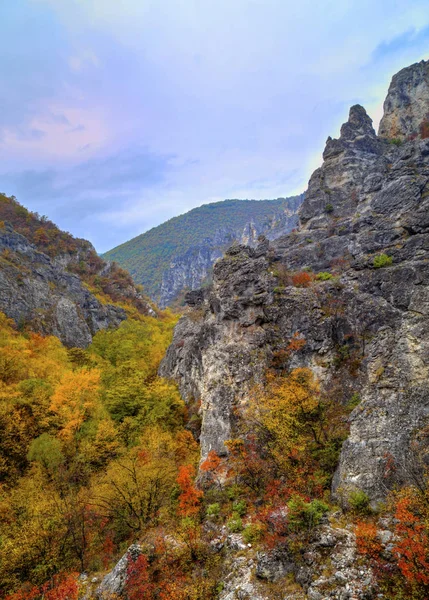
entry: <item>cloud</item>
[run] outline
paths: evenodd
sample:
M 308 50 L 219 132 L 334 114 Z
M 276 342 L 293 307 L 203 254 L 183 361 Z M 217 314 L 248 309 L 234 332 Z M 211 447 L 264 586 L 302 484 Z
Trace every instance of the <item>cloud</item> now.
M 71 56 L 69 60 L 69 65 L 73 72 L 79 72 L 87 68 L 95 67 L 99 67 L 99 60 L 95 54 L 95 53 L 89 50 L 81 52 L 78 56 Z
M 89 230 L 91 223 L 96 223 L 100 220 L 106 220 L 106 216 L 120 206 L 124 209 L 130 201 L 134 200 L 136 194 L 144 194 L 148 189 L 152 191 L 161 189 L 173 168 L 173 156 L 157 156 L 142 148 L 132 148 L 101 158 L 88 160 L 70 169 L 27 170 L 7 173 L 0 177 L 0 188 L 7 193 L 16 195 L 20 201 L 34 211 L 47 214 L 62 227 L 80 236 Z M 101 230 L 99 235 L 88 236 L 98 242 L 105 235 Z
M 0 181 L 25 204 L 48 215 L 78 235 L 86 235 L 103 250 L 196 205 L 228 197 L 277 197 L 303 191 L 313 168 L 319 164 L 326 136 L 337 135 L 351 104 L 363 103 L 377 125 L 389 80 L 402 67 L 428 56 L 429 18 L 426 0 L 361 0 L 327 1 L 255 0 L 123 0 L 119 7 L 117 0 L 16 0 L 0 4 L 0 17 L 7 25 L 0 40 Z

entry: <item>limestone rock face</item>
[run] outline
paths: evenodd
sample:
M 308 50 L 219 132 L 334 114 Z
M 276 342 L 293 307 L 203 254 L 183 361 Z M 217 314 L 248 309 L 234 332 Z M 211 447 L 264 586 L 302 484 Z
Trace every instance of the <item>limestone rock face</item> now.
M 421 135 L 422 124 L 429 121 L 429 61 L 422 61 L 403 69 L 393 77 L 384 106 L 384 115 L 380 123 L 379 136 L 386 138 L 403 140 Z
M 117 599 L 125 596 L 126 592 L 127 574 L 130 561 L 135 561 L 142 553 L 141 547 L 137 544 L 133 544 L 128 549 L 112 570 L 104 577 L 101 583 L 98 587 L 95 595 L 98 600 L 110 600 L 115 598 Z
M 207 238 L 200 244 L 191 247 L 172 261 L 163 274 L 158 304 L 162 309 L 173 302 L 183 290 L 189 289 L 193 290 L 197 289 L 211 278 L 214 263 L 223 256 L 224 251 L 234 242 L 248 245 L 252 247 L 256 246 L 259 235 L 264 235 L 269 239 L 273 240 L 291 231 L 298 223 L 297 209 L 289 209 L 275 212 L 270 219 L 264 221 L 253 220 L 246 223 L 244 227 L 237 229 L 226 227 L 220 228 L 212 238 Z M 295 203 L 298 207 L 302 201 L 303 195 L 295 198 Z
M 101 304 L 83 285 L 78 276 L 66 270 L 64 261 L 52 259 L 44 253 L 38 251 L 25 237 L 14 231 L 12 227 L 6 225 L 0 232 L 0 251 L 2 258 L 0 273 L 0 309 L 20 326 L 31 324 L 32 328 L 44 334 L 56 335 L 66 346 L 85 347 L 90 343 L 94 334 L 99 330 L 118 326 L 126 317 L 125 311 L 119 307 Z
M 361 400 L 350 417 L 350 436 L 344 444 L 334 484 L 334 492 L 341 498 L 351 489 L 364 489 L 374 504 L 383 499 L 390 486 L 413 477 L 410 462 L 411 448 L 429 417 L 429 139 L 414 139 L 395 145 L 376 135 L 363 107 L 354 106 L 338 140 L 328 139 L 323 164 L 311 177 L 308 191 L 300 211 L 301 223 L 299 230 L 272 242 L 261 241 L 255 249 L 240 245 L 234 246 L 214 266 L 213 286 L 190 297 L 191 310 L 177 325 L 173 342 L 160 369 L 161 374 L 176 379 L 185 399 L 201 399 L 201 450 L 203 459 L 212 448 L 221 455 L 227 453 L 223 442 L 234 435 L 236 407 L 248 397 L 249 390 L 273 363 L 273 357 L 296 334 L 305 339 L 305 346 L 289 358 L 288 367 L 306 366 L 313 370 L 325 392 L 340 402 L 348 402 L 353 395 Z M 300 271 L 307 268 L 315 272 L 328 271 L 337 276 L 327 281 L 316 281 L 308 288 L 295 287 L 277 276 L 281 270 Z M 415 77 L 418 94 L 409 89 L 410 97 L 420 97 L 423 89 L 420 78 Z M 385 265 L 377 269 L 378 255 L 388 255 Z

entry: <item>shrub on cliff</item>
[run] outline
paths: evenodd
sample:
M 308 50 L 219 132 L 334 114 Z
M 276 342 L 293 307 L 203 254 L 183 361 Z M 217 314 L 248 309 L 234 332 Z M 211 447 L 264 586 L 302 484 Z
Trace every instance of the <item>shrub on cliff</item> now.
M 373 267 L 376 268 L 381 268 L 392 265 L 393 261 L 393 258 L 384 253 L 383 253 L 374 257 L 373 262 Z

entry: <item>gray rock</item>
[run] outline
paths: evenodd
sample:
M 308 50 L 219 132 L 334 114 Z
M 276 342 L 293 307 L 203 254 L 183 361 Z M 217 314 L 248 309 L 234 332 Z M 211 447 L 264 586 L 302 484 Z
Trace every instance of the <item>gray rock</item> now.
M 297 568 L 291 554 L 284 548 L 277 548 L 270 552 L 257 552 L 257 558 L 256 569 L 255 573 L 258 578 L 273 582 L 278 580 L 290 573 L 294 572 Z
M 96 591 L 96 596 L 98 600 L 108 600 L 111 598 L 124 597 L 126 589 L 127 572 L 130 560 L 135 561 L 142 552 L 141 547 L 137 544 L 133 544 L 122 557 L 115 566 L 103 579 Z
M 429 61 L 422 61 L 403 69 L 392 78 L 387 97 L 384 104 L 384 114 L 379 126 L 379 135 L 387 138 L 406 139 L 420 134 L 420 127 L 423 121 L 429 119 Z
M 233 243 L 246 244 L 253 247 L 258 244 L 258 237 L 262 234 L 272 241 L 290 231 L 298 225 L 298 215 L 297 211 L 303 199 L 303 195 L 287 198 L 288 208 L 274 211 L 270 219 L 254 219 L 237 229 L 230 227 L 221 227 L 212 238 L 207 238 L 201 243 L 191 247 L 174 259 L 163 273 L 158 300 L 159 307 L 165 307 L 175 300 L 182 291 L 187 289 L 194 290 L 198 289 L 204 282 L 208 282 L 211 278 L 214 264 L 223 254 L 226 249 Z M 189 296 L 187 301 L 192 303 L 194 297 Z
M 0 310 L 15 321 L 18 325 L 30 325 L 32 329 L 44 334 L 56 335 L 68 347 L 86 347 L 91 341 L 94 334 L 99 330 L 118 326 L 126 317 L 125 311 L 120 307 L 102 304 L 84 286 L 78 276 L 66 270 L 67 264 L 66 257 L 52 259 L 39 251 L 24 237 L 8 226 L 0 229 L 0 252 L 9 258 L 0 261 Z
M 219 600 L 267 600 L 269 599 L 254 580 L 253 573 L 254 565 L 253 560 L 246 557 L 235 557 L 228 566 L 228 571 L 222 581 L 223 585 L 223 589 L 219 596 Z
M 312 174 L 300 214 L 301 224 L 299 230 L 257 248 L 241 245 L 233 246 L 214 266 L 212 287 L 205 290 L 197 310 L 182 318 L 176 328 L 174 338 L 160 369 L 160 374 L 177 380 L 184 399 L 201 399 L 201 454 L 204 459 L 212 448 L 222 456 L 227 453 L 223 442 L 234 436 L 236 414 L 234 407 L 246 400 L 250 388 L 262 378 L 275 353 L 284 347 L 296 331 L 305 340 L 305 346 L 291 357 L 285 367 L 293 368 L 303 366 L 313 369 L 324 390 L 335 395 L 339 402 L 347 402 L 354 393 L 362 400 L 350 417 L 350 434 L 344 446 L 332 489 L 339 500 L 346 502 L 350 490 L 363 489 L 375 506 L 393 485 L 412 479 L 415 460 L 410 452 L 413 439 L 429 417 L 429 220 L 429 139 L 414 139 L 397 146 L 376 135 L 369 118 L 362 107 L 354 106 L 338 140 L 327 139 L 323 165 Z M 275 274 L 280 270 L 304 270 L 338 272 L 338 279 L 317 283 L 308 288 L 294 288 L 287 280 L 279 281 Z M 382 253 L 391 257 L 392 265 L 374 269 L 374 257 Z M 421 80 L 413 77 L 418 90 L 408 92 L 417 99 L 423 92 Z M 339 353 L 339 349 L 355 358 L 355 369 Z M 423 101 L 428 103 L 429 95 L 424 92 Z

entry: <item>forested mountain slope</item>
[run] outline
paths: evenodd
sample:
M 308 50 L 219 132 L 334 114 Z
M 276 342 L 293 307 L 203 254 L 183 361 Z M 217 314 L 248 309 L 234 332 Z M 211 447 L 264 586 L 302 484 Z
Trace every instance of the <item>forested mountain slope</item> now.
M 234 241 L 255 245 L 258 235 L 263 234 L 272 239 L 290 231 L 297 225 L 297 210 L 303 199 L 303 195 L 293 197 L 261 201 L 249 200 L 230 200 L 204 205 L 172 219 L 125 243 L 105 253 L 104 257 L 109 260 L 113 260 L 130 272 L 136 282 L 143 285 L 146 293 L 162 307 L 172 303 L 184 291 L 197 288 L 210 280 L 213 264 Z

